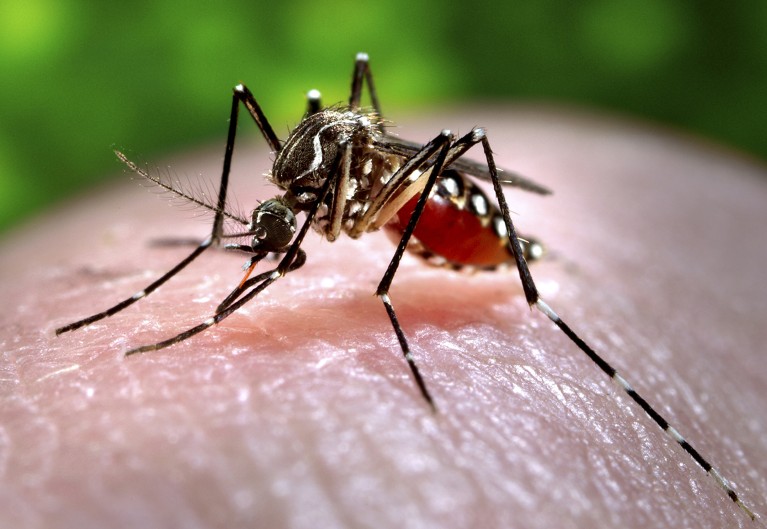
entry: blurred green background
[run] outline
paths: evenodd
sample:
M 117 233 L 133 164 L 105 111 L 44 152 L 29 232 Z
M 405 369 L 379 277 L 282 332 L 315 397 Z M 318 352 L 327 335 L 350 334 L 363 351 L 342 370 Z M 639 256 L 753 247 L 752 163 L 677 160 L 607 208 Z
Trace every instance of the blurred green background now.
M 553 101 L 633 115 L 667 123 L 742 149 L 764 159 L 767 153 L 763 108 L 767 86 L 767 2 L 736 0 L 727 3 L 686 0 L 539 0 L 531 2 L 345 1 L 225 1 L 208 3 L 173 0 L 102 2 L 78 0 L 0 0 L 0 232 L 47 206 L 91 185 L 105 175 L 120 173 L 111 147 L 122 147 L 146 160 L 155 160 L 168 151 L 215 140 L 224 145 L 232 85 L 244 80 L 258 97 L 279 136 L 303 113 L 305 90 L 319 87 L 327 103 L 347 98 L 354 53 L 365 50 L 370 56 L 384 110 L 404 113 L 481 100 Z M 254 135 L 255 126 L 241 129 Z

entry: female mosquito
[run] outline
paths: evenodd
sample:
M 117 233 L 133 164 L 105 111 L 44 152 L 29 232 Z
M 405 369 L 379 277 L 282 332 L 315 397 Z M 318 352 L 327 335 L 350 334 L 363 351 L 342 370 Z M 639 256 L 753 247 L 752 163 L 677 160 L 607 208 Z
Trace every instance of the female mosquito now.
M 113 315 L 153 292 L 209 248 L 218 246 L 247 253 L 246 272 L 238 286 L 218 305 L 213 315 L 200 324 L 166 340 L 129 350 L 126 355 L 156 350 L 179 343 L 221 322 L 280 278 L 302 267 L 307 257 L 301 246 L 310 227 L 331 242 L 344 233 L 353 239 L 382 228 L 399 241 L 397 248 L 375 292 L 384 306 L 419 391 L 433 410 L 434 402 L 414 358 L 389 296 L 389 289 L 405 250 L 413 252 L 432 265 L 489 270 L 516 265 L 528 304 L 542 312 L 701 466 L 739 507 L 753 520 L 755 516 L 739 497 L 727 480 L 610 365 L 570 328 L 540 296 L 526 262 L 540 258 L 543 248 L 535 240 L 518 236 L 501 186 L 513 186 L 540 194 L 549 194 L 548 189 L 510 171 L 499 175 L 485 130 L 478 127 L 458 139 L 445 129 L 424 146 L 401 140 L 386 133 L 367 55 L 362 52 L 356 56 L 349 105 L 322 108 L 318 91 L 308 92 L 308 112 L 284 142 L 280 142 L 252 93 L 242 83 L 234 88 L 223 168 L 216 204 L 209 204 L 146 173 L 118 152 L 117 156 L 137 173 L 176 194 L 215 212 L 210 235 L 168 272 L 142 290 L 106 310 L 57 329 L 57 336 Z M 227 192 L 240 104 L 245 106 L 276 156 L 269 178 L 284 194 L 260 203 L 246 220 L 227 211 Z M 255 266 L 268 255 L 282 256 L 276 267 L 250 278 Z M 473 183 L 471 176 L 491 181 L 498 207 Z M 472 146 L 481 145 L 486 163 L 471 162 L 462 157 Z M 237 221 L 244 227 L 238 232 L 228 233 L 223 229 L 226 218 Z M 365 83 L 372 105 L 372 112 L 360 107 Z M 250 238 L 249 244 L 224 243 L 225 239 Z M 297 215 L 303 211 L 306 217 L 297 231 Z

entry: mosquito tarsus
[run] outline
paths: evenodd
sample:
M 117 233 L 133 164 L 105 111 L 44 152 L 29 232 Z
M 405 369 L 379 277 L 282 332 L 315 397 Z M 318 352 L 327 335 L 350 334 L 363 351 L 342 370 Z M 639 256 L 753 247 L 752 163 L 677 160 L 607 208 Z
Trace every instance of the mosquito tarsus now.
M 424 145 L 404 141 L 386 132 L 367 54 L 361 53 L 356 57 L 348 105 L 323 108 L 318 91 L 309 91 L 306 115 L 283 143 L 276 135 L 253 94 L 242 83 L 234 88 L 222 174 L 216 203 L 202 203 L 174 188 L 168 189 L 215 212 L 210 235 L 176 266 L 142 290 L 107 310 L 56 329 L 57 336 L 113 315 L 149 295 L 211 247 L 220 246 L 249 254 L 243 279 L 217 307 L 213 315 L 200 324 L 166 340 L 128 350 L 127 355 L 157 350 L 179 343 L 219 323 L 279 279 L 301 267 L 307 258 L 301 246 L 310 227 L 331 242 L 344 233 L 353 238 L 383 228 L 399 240 L 396 250 L 376 290 L 390 320 L 405 359 L 420 392 L 432 410 L 436 408 L 396 314 L 388 292 L 406 249 L 432 263 L 455 269 L 468 268 L 490 270 L 511 264 L 517 268 L 527 303 L 544 314 L 703 468 L 738 506 L 753 520 L 756 515 L 742 502 L 727 480 L 610 365 L 570 328 L 540 296 L 526 262 L 540 257 L 543 247 L 532 238 L 518 236 L 501 186 L 507 185 L 542 194 L 550 193 L 546 188 L 513 172 L 497 170 L 486 131 L 477 127 L 458 139 L 446 129 Z M 276 157 L 269 178 L 284 194 L 260 203 L 247 220 L 227 211 L 227 192 L 240 106 L 246 107 Z M 472 181 L 470 176 L 491 181 L 497 208 Z M 275 268 L 250 277 L 257 264 L 270 255 L 280 256 Z M 462 156 L 475 145 L 481 145 L 485 163 L 470 162 Z M 164 185 L 118 152 L 117 156 L 139 175 Z M 230 233 L 224 231 L 224 221 L 228 218 L 242 224 L 242 230 Z M 373 110 L 367 111 L 360 105 L 365 84 Z M 462 225 L 462 231 L 445 234 L 440 225 Z M 224 243 L 227 239 L 250 237 L 249 244 Z M 298 229 L 297 217 L 301 212 L 306 216 Z M 461 223 L 440 222 L 461 216 Z M 462 241 L 472 242 L 463 248 Z

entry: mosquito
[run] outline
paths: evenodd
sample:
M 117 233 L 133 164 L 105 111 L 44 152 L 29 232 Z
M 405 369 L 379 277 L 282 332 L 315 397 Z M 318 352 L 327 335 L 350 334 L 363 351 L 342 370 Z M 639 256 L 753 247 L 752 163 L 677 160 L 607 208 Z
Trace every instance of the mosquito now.
M 133 171 L 179 196 L 214 212 L 211 234 L 177 265 L 142 290 L 110 308 L 57 329 L 56 336 L 77 329 L 116 314 L 156 290 L 212 246 L 246 253 L 245 276 L 205 321 L 166 340 L 128 350 L 126 356 L 162 349 L 183 341 L 223 321 L 279 279 L 303 266 L 307 257 L 301 246 L 311 227 L 330 242 L 345 234 L 353 239 L 382 228 L 399 241 L 377 290 L 418 390 L 433 411 L 437 409 L 396 315 L 389 291 L 404 252 L 409 250 L 429 264 L 456 269 L 492 270 L 516 266 L 527 303 L 544 314 L 702 468 L 751 519 L 756 518 L 727 481 L 668 421 L 634 390 L 626 379 L 586 343 L 540 296 L 526 262 L 541 258 L 544 246 L 532 238 L 518 236 L 501 186 L 511 186 L 543 195 L 551 192 L 523 175 L 497 169 L 485 129 L 477 128 L 458 138 L 445 129 L 424 145 L 406 141 L 387 133 L 366 53 L 356 55 L 348 105 L 322 107 L 319 91 L 313 90 L 307 94 L 307 113 L 284 142 L 279 140 L 252 92 L 242 83 L 234 88 L 222 174 L 216 204 L 206 202 L 145 172 L 116 150 L 117 156 Z M 276 157 L 268 177 L 283 193 L 258 205 L 247 220 L 227 210 L 227 192 L 240 106 L 244 105 Z M 280 259 L 276 267 L 250 278 L 257 264 L 269 256 Z M 497 207 L 472 179 L 491 181 Z M 485 162 L 473 162 L 463 157 L 470 148 L 480 145 Z M 369 111 L 360 106 L 365 84 L 373 108 Z M 233 220 L 243 227 L 237 232 L 225 232 L 225 220 Z M 224 242 L 236 238 L 249 240 L 248 244 Z M 305 216 L 299 230 L 297 216 L 302 212 Z

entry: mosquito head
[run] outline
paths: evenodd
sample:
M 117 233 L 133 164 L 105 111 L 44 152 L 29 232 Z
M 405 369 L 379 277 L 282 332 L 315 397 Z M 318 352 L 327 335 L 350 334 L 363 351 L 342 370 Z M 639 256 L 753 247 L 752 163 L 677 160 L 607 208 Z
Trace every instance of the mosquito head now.
M 270 251 L 276 251 L 284 248 L 291 242 L 296 230 L 296 218 L 294 213 L 280 196 L 263 202 L 253 210 L 249 230 L 254 234 L 251 245 L 255 249 Z

